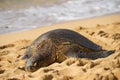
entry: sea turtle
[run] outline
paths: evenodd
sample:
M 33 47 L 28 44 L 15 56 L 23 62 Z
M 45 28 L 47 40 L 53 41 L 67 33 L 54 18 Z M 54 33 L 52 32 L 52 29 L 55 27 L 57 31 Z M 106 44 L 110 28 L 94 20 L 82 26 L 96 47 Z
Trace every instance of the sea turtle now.
M 106 57 L 113 53 L 113 51 L 108 51 L 102 50 L 102 47 L 94 43 L 80 34 L 74 31 L 66 29 L 57 29 L 45 33 L 40 36 L 30 45 L 26 51 L 26 52 L 22 59 L 28 59 L 26 60 L 25 69 L 28 71 L 35 71 L 41 67 L 50 65 L 51 64 L 55 62 L 61 62 L 70 57 L 85 58 L 95 59 L 100 58 Z

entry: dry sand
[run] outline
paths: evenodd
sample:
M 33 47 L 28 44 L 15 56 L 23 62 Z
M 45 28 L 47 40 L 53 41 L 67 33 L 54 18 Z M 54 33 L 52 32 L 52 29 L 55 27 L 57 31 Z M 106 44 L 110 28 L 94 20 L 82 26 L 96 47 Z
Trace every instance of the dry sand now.
M 97 17 L 97 18 L 83 20 L 73 21 L 61 24 L 58 24 L 42 28 L 35 29 L 27 31 L 20 32 L 8 34 L 4 34 L 0 35 L 0 80 L 119 80 L 120 78 L 120 14 L 117 14 L 113 15 L 101 17 Z M 82 34 L 94 42 L 102 46 L 104 48 L 102 49 L 112 50 L 116 50 L 116 52 L 108 57 L 94 60 L 86 59 L 80 59 L 70 58 L 61 63 L 54 63 L 49 66 L 41 68 L 38 70 L 32 73 L 24 71 L 24 65 L 25 61 L 20 60 L 27 48 L 31 43 L 34 39 L 35 39 L 41 34 L 50 30 L 56 29 L 57 28 L 65 28 L 73 30 L 78 32 L 81 34 Z

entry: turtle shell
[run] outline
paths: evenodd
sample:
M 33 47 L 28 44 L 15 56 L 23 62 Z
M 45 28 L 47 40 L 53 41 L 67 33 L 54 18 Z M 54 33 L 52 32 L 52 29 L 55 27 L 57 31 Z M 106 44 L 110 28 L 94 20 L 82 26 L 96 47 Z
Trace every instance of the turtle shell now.
M 32 53 L 31 53 L 33 49 L 35 49 L 37 45 L 39 45 L 43 40 L 50 39 L 57 45 L 58 43 L 60 46 L 61 43 L 68 42 L 76 44 L 78 44 L 86 49 L 89 49 L 93 51 L 97 51 L 101 50 L 101 46 L 98 45 L 88 39 L 82 35 L 74 31 L 66 29 L 58 29 L 50 31 L 49 31 L 43 34 L 36 39 L 28 48 L 23 58 L 21 59 L 25 59 L 28 58 L 32 56 Z
M 78 44 L 83 47 L 89 49 L 93 50 L 98 51 L 102 49 L 102 47 L 96 44 L 82 35 L 74 31 L 67 29 L 58 29 L 50 31 L 49 31 L 43 34 L 34 41 L 35 43 L 32 44 L 36 44 L 41 43 L 39 42 L 45 39 L 49 39 L 48 38 L 53 40 L 53 42 L 61 43 L 64 42 L 69 42 Z

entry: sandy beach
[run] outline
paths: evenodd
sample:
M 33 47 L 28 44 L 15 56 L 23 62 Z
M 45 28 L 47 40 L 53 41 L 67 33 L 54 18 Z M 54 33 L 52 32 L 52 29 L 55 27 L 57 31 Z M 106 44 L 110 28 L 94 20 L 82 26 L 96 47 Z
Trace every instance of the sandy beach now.
M 87 19 L 72 21 L 67 22 L 39 28 L 21 32 L 10 33 L 6 34 L 1 34 L 0 37 L 0 80 L 120 80 L 120 14 L 115 14 L 111 15 Z M 66 60 L 61 63 L 54 63 L 46 67 L 43 67 L 38 70 L 34 72 L 26 72 L 24 69 L 25 61 L 21 60 L 21 58 L 24 54 L 27 48 L 37 37 L 46 32 L 55 29 L 68 29 L 73 30 L 83 35 L 97 44 L 103 47 L 102 48 L 102 49 L 109 50 L 116 50 L 115 53 L 105 58 L 101 58 L 94 60 L 87 59 L 83 58 L 75 59 L 77 58 L 70 58 Z

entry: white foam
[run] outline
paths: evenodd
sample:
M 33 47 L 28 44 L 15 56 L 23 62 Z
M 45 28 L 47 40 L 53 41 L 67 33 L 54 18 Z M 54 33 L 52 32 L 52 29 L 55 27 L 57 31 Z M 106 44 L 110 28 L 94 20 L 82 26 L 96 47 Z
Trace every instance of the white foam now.
M 120 12 L 120 0 L 69 0 L 61 4 L 56 4 L 49 6 L 34 6 L 26 9 L 12 10 L 0 12 L 0 29 L 0 33 L 4 33 L 1 30 L 3 30 L 3 28 L 5 28 L 4 31 L 7 32 L 9 32 L 14 29 L 18 30 L 21 29 L 29 29 L 34 28 L 40 26 L 50 25 L 52 24 L 61 22 L 66 21 L 78 19 L 81 19 L 91 17 L 103 15 L 113 13 Z M 7 29 L 6 27 L 7 25 Z

